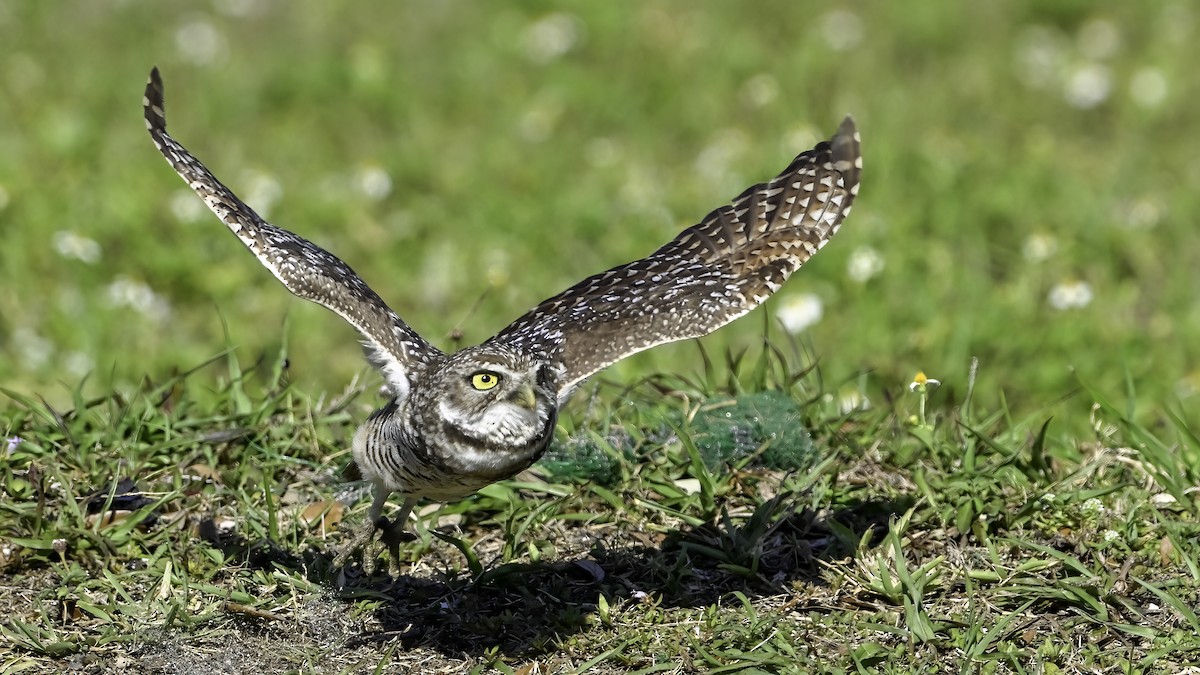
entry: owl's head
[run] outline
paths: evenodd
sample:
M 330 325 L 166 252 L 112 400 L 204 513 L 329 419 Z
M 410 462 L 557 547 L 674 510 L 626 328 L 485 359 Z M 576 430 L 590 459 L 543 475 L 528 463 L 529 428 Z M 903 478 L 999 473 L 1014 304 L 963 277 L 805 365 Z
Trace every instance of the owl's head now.
M 556 414 L 557 396 L 553 388 L 552 373 L 549 366 L 526 355 L 491 347 L 477 347 L 463 350 L 451 356 L 438 374 L 439 385 L 432 389 L 441 392 L 435 405 L 441 420 L 468 438 L 488 446 L 513 448 L 522 447 L 543 439 Z

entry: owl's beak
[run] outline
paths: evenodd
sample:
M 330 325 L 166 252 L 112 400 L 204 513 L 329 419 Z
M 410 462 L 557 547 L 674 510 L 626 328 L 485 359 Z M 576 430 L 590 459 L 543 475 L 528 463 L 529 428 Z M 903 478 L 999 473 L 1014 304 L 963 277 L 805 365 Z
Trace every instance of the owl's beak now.
M 509 400 L 531 411 L 535 411 L 537 407 L 537 401 L 532 384 L 526 383 L 521 386 L 511 395 Z

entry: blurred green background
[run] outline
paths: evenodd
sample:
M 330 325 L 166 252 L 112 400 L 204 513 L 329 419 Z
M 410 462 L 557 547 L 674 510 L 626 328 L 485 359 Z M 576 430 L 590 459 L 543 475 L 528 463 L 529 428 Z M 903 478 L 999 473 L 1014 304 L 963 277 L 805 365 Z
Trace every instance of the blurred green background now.
M 753 182 L 767 179 L 852 113 L 863 135 L 865 170 L 860 200 L 840 235 L 761 311 L 707 339 L 709 352 L 758 345 L 765 330 L 786 345 L 782 319 L 820 365 L 826 388 L 847 397 L 897 392 L 920 369 L 961 393 L 971 356 L 981 358 L 979 394 L 1033 412 L 1086 383 L 1154 405 L 1200 408 L 1200 227 L 1200 156 L 1195 149 L 1199 10 L 1191 1 L 803 2 L 507 3 L 457 2 L 378 3 L 259 0 L 30 2 L 0 2 L 0 384 L 62 401 L 86 374 L 88 391 L 101 392 L 196 366 L 232 343 L 244 364 L 275 355 L 287 336 L 293 379 L 308 391 L 338 390 L 364 368 L 354 333 L 331 313 L 289 296 L 176 178 L 146 138 L 139 105 L 149 67 L 163 69 L 171 131 L 225 182 L 274 222 L 312 239 L 345 259 L 411 324 L 444 349 L 457 326 L 468 344 L 481 341 L 537 302 L 585 276 L 648 253 Z M 684 344 L 653 350 L 616 367 L 606 377 L 627 381 L 647 372 L 698 372 L 698 349 Z M 1087 396 L 1068 403 L 1085 412 Z

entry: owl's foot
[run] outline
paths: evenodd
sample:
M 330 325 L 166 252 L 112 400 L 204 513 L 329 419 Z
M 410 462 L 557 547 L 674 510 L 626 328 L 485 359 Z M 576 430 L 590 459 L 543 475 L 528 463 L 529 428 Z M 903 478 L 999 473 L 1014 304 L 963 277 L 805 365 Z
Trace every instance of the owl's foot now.
M 381 554 L 386 550 L 388 557 L 388 574 L 393 577 L 398 577 L 400 573 L 400 545 L 417 538 L 405 529 L 406 522 L 398 519 L 390 521 L 385 517 L 381 517 L 377 521 L 364 523 L 352 536 L 349 543 L 334 559 L 334 566 L 340 568 L 345 566 L 356 551 L 362 551 L 362 568 L 364 573 L 368 575 L 374 574 Z M 378 530 L 379 534 L 378 540 L 374 536 Z
M 349 542 L 335 558 L 333 562 L 335 568 L 344 568 L 355 552 L 362 551 L 362 569 L 368 576 L 374 574 L 380 556 L 385 550 L 388 554 L 388 574 L 394 578 L 400 575 L 400 545 L 416 539 L 414 534 L 407 531 L 408 517 L 415 500 L 406 503 L 394 520 L 381 516 L 370 518 L 352 534 Z M 379 532 L 379 538 L 375 538 L 375 532 Z

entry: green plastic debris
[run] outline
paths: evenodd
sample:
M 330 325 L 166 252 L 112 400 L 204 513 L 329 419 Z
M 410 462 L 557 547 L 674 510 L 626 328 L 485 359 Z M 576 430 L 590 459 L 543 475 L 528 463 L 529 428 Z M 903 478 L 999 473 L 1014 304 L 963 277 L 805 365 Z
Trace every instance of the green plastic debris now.
M 798 406 L 785 392 L 766 391 L 742 396 L 735 399 L 714 399 L 703 405 L 688 427 L 701 456 L 710 468 L 737 462 L 761 450 L 760 454 L 750 465 L 783 470 L 807 469 L 815 465 L 819 459 L 810 433 L 802 420 Z
M 714 398 L 705 402 L 689 423 L 681 419 L 664 420 L 660 429 L 649 434 L 644 445 L 651 449 L 673 441 L 676 428 L 690 434 L 707 466 L 715 470 L 754 456 L 748 465 L 789 471 L 809 469 L 816 465 L 819 458 L 811 436 L 801 417 L 799 407 L 786 393 L 767 391 L 733 398 Z M 589 431 L 554 443 L 540 461 L 538 467 L 552 479 L 564 481 L 589 481 L 609 487 L 619 481 L 622 474 L 621 465 L 640 462 L 639 443 L 628 433 L 619 427 L 612 427 L 605 436 Z

